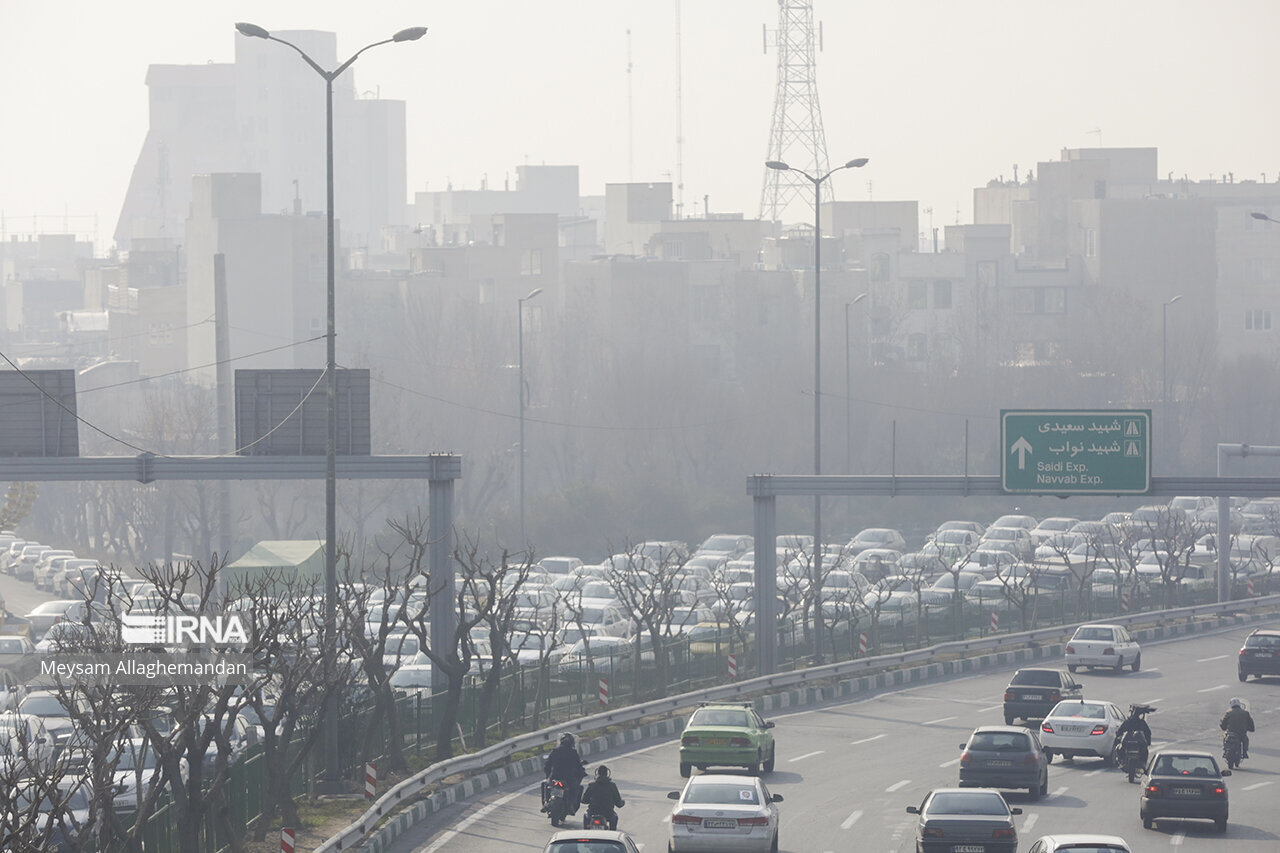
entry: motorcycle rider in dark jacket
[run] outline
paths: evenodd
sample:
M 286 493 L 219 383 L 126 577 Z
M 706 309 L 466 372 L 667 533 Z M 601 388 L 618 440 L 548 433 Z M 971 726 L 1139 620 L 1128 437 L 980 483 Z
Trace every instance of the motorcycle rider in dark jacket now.
M 595 780 L 588 785 L 582 797 L 582 801 L 588 805 L 588 814 L 594 813 L 607 818 L 610 830 L 617 830 L 618 816 L 614 808 L 626 805 L 616 785 L 610 777 L 610 772 L 607 766 L 601 765 L 596 769 Z
M 1234 732 L 1242 739 L 1242 758 L 1248 758 L 1249 739 L 1248 733 L 1255 731 L 1254 721 L 1250 713 L 1244 709 L 1242 700 L 1238 698 L 1232 698 L 1229 703 L 1229 710 L 1222 716 L 1219 728 L 1225 732 Z
M 1144 719 L 1144 715 L 1155 710 L 1152 706 L 1135 704 L 1130 706 L 1130 714 L 1117 730 L 1116 746 L 1118 759 L 1124 757 L 1118 751 L 1123 747 L 1127 733 L 1134 732 L 1142 746 L 1142 758 L 1141 763 L 1145 765 L 1152 739 L 1151 729 Z
M 562 734 L 558 745 L 547 756 L 544 762 L 544 774 L 548 780 L 557 779 L 564 783 L 566 804 L 569 814 L 575 814 L 578 809 L 582 792 L 581 781 L 587 774 L 582 758 L 576 748 L 574 735 L 567 733 Z

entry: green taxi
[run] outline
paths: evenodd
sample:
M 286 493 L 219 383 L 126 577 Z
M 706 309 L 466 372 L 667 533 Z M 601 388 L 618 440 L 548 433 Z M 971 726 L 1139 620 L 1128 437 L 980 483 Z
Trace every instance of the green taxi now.
M 702 703 L 692 714 L 682 734 L 679 758 L 681 777 L 689 777 L 694 766 L 703 771 L 712 766 L 745 767 L 750 775 L 772 772 L 775 761 L 775 744 L 773 735 L 770 731 L 774 726 L 774 722 L 765 722 L 750 704 L 714 703 Z

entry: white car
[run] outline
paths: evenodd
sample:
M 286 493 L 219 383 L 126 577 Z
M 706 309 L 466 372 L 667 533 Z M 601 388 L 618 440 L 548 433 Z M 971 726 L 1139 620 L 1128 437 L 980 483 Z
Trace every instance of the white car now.
M 1113 703 L 1099 700 L 1070 699 L 1059 701 L 1041 723 L 1040 738 L 1046 754 L 1051 761 L 1056 754 L 1070 759 L 1079 756 L 1101 757 L 1108 766 L 1112 764 L 1118 739 L 1118 729 L 1127 716 Z
M 543 853 L 582 853 L 586 851 L 593 853 L 639 853 L 639 845 L 626 833 L 621 831 L 572 829 L 560 831 L 552 835 L 543 849 Z
M 778 794 L 772 794 L 759 777 L 731 774 L 704 774 L 690 778 L 682 791 L 668 793 L 668 798 L 678 801 L 671 812 L 668 853 L 708 853 L 712 851 L 756 851 L 763 853 L 778 849 L 779 815 L 777 805 L 783 798 Z
M 1141 667 L 1141 647 L 1123 626 L 1107 624 L 1089 624 L 1078 627 L 1066 647 L 1065 653 L 1068 670 L 1074 672 L 1081 666 L 1092 668 L 1098 667 L 1111 669 L 1118 673 L 1127 665 L 1136 673 Z
M 1132 849 L 1126 840 L 1118 836 L 1093 834 L 1072 833 L 1042 836 L 1028 849 L 1027 853 L 1132 853 Z

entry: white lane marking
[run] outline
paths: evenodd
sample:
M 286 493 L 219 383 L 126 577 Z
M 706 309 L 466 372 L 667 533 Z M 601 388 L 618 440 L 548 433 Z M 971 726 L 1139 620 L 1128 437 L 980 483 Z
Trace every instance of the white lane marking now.
M 886 793 L 892 793 L 910 784 L 910 780 L 901 780 L 884 789 Z
M 1097 770 L 1090 771 L 1084 774 L 1085 777 L 1090 777 L 1098 775 L 1104 771 L 1100 769 L 1095 769 Z
M 849 815 L 840 825 L 840 829 L 847 830 L 863 816 L 864 812 L 861 810 L 856 810 Z
M 1067 786 L 1063 786 L 1053 791 L 1051 795 L 1055 797 L 1060 796 L 1066 792 L 1070 788 Z
M 1145 700 L 1144 704 L 1149 704 L 1153 705 L 1159 702 L 1164 701 L 1164 697 L 1159 697 L 1161 698 L 1157 698 Z
M 921 723 L 921 725 L 931 725 L 957 719 L 957 716 L 948 716 L 946 717 L 937 719 Z
M 979 709 L 979 713 L 983 713 L 1002 709 L 1004 704 L 999 704 Z
M 818 755 L 824 754 L 825 750 L 820 750 L 798 756 L 788 759 L 790 762 L 794 762 Z
M 886 737 L 883 733 L 851 742 L 851 745 L 859 745 L 880 739 Z
M 1201 663 L 1215 661 L 1225 659 L 1229 657 L 1228 655 L 1225 654 L 1199 659 L 1196 660 L 1197 663 Z
M 1025 817 L 1023 823 L 1021 830 L 1023 832 L 1029 832 L 1038 820 L 1038 813 L 1033 812 Z
M 494 811 L 512 800 L 531 792 L 541 787 L 541 779 L 538 782 L 531 784 L 482 807 L 458 823 L 454 829 L 447 830 L 441 834 L 439 838 L 424 850 L 423 853 L 434 853 L 458 835 L 466 830 L 475 823 L 485 818 Z
M 941 768 L 947 768 L 955 765 L 960 763 L 961 759 L 960 758 L 956 758 L 949 761 L 943 763 L 938 766 Z
M 1178 831 L 1173 834 L 1170 839 L 1170 844 L 1173 846 L 1181 846 L 1186 837 L 1185 830 Z
M 1227 689 L 1227 685 L 1221 684 L 1216 686 L 1207 688 L 1200 689 L 1196 692 L 1203 693 L 1212 692 L 1220 690 Z
M 1264 787 L 1274 783 L 1271 781 L 1264 781 L 1245 786 L 1242 790 L 1248 791 Z

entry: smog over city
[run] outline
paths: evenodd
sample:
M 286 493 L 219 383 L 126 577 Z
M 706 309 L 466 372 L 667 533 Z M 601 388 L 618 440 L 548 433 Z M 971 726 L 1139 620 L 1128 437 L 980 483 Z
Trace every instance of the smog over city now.
M 855 828 L 869 849 L 930 849 L 947 831 L 928 824 L 940 767 L 963 787 L 1011 780 L 970 774 L 980 734 L 955 758 L 955 728 L 1010 739 L 1027 814 L 991 838 L 1004 845 L 945 839 L 947 852 L 1061 850 L 1045 840 L 1018 846 L 1033 824 L 1043 831 L 1136 831 L 1157 819 L 1213 819 L 1226 832 L 1226 785 L 1124 788 L 1142 772 L 1148 745 L 1215 750 L 1226 730 L 1223 771 L 1245 759 L 1274 774 L 1274 749 L 1249 758 L 1245 705 L 1269 712 L 1272 636 L 1246 633 L 1275 615 L 1280 567 L 1280 4 L 1274 0 L 466 0 L 465 2 L 0 0 L 0 850 L 534 850 L 547 824 L 585 829 L 547 842 L 546 853 L 704 850 L 724 839 L 779 853 L 779 802 L 792 811 L 782 850 L 845 850 Z M 1280 833 L 1264 782 L 1235 786 L 1233 846 L 1263 853 Z M 1104 666 L 1091 738 L 1055 731 L 1039 696 L 1085 705 L 1071 672 Z M 1137 748 L 1120 726 L 1167 702 L 1169 731 Z M 1046 666 L 1045 691 L 1004 691 L 1014 661 Z M 1216 724 L 1233 674 L 1247 699 Z M 1030 700 L 1044 723 L 1012 728 Z M 633 838 L 597 834 L 623 817 Z M 1179 831 L 1190 853 L 1219 847 Z

